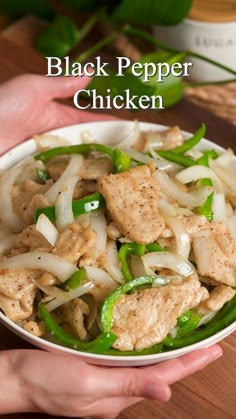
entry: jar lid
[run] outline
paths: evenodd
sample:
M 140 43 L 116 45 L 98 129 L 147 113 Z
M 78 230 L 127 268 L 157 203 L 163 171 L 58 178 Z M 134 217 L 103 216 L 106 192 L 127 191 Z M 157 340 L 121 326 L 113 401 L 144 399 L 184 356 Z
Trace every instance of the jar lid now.
M 229 22 L 236 21 L 236 0 L 194 0 L 193 5 L 190 11 L 189 16 L 190 19 L 195 20 L 207 22 Z

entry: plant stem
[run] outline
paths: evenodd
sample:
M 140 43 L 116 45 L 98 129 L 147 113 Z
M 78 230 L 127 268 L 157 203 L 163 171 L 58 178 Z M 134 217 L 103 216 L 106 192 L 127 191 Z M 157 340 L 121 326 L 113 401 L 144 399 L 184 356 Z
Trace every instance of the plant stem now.
M 97 15 L 95 14 L 89 18 L 81 28 L 80 31 L 80 41 L 88 34 L 96 22 L 97 20 Z
M 86 60 L 92 55 L 101 49 L 105 46 L 109 44 L 115 40 L 118 35 L 119 34 L 115 33 L 106 37 L 90 48 L 79 55 L 74 61 L 75 62 L 80 62 L 80 63 Z
M 131 27 L 126 27 L 122 29 L 122 32 L 129 35 L 133 35 L 141 37 L 145 39 L 149 42 L 158 47 L 168 52 L 176 54 L 181 52 L 178 50 L 170 47 L 161 42 L 155 38 L 155 37 L 148 33 L 140 29 Z M 216 66 L 236 76 L 236 70 L 235 70 L 224 65 L 201 54 L 188 50 L 184 52 L 186 53 L 186 55 L 197 58 Z
M 236 79 L 231 79 L 227 80 L 224 80 L 208 82 L 195 82 L 197 83 L 191 82 L 185 83 L 185 87 L 199 87 L 209 85 L 220 85 L 228 83 L 236 82 Z

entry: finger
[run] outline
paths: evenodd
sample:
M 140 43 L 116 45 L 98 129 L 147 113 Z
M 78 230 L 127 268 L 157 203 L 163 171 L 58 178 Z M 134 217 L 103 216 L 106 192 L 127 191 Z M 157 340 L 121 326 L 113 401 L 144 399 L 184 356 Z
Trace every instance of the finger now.
M 187 354 L 179 358 L 174 359 L 164 362 L 152 367 L 145 367 L 146 370 L 160 378 L 169 384 L 171 384 L 188 376 L 205 367 L 210 363 L 219 358 L 223 354 L 222 350 L 219 345 L 215 345 L 206 349 L 201 349 Z
M 171 393 L 169 386 L 157 374 L 153 376 L 149 371 L 144 369 L 124 368 L 121 369 L 117 368 L 110 368 L 112 369 L 98 367 L 96 372 L 97 380 L 94 380 L 94 367 L 87 366 L 88 372 L 82 389 L 86 392 L 90 389 L 91 394 L 96 394 L 97 398 L 112 397 L 120 397 L 124 396 L 129 397 L 154 398 L 163 401 L 169 400 Z M 155 395 L 153 392 L 153 386 L 155 389 Z
M 47 92 L 47 99 L 63 98 L 67 98 L 73 96 L 77 90 L 84 89 L 88 85 L 91 80 L 91 77 L 85 75 L 81 77 L 67 77 L 63 76 L 57 77 L 44 77 L 44 87 Z

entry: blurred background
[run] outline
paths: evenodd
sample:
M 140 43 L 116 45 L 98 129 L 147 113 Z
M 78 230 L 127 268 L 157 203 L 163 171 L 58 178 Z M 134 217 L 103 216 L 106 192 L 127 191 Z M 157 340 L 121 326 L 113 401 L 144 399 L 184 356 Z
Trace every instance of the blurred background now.
M 139 0 L 135 2 L 124 0 L 0 0 L 0 38 L 13 41 L 19 47 L 26 46 L 32 49 L 39 57 L 71 55 L 72 60 L 86 61 L 102 52 L 103 56 L 111 61 L 117 55 L 124 55 L 135 61 L 171 62 L 176 61 L 193 61 L 191 80 L 167 80 L 164 86 L 160 86 L 161 92 L 167 99 L 167 108 L 172 106 L 186 96 L 199 105 L 207 108 L 218 115 L 236 124 L 236 46 L 236 0 L 167 0 Z M 101 84 L 94 86 L 103 93 L 105 86 Z M 157 46 L 150 40 L 152 35 L 156 38 Z M 143 84 L 134 89 L 144 89 L 148 87 Z M 19 60 L 24 60 L 24 56 L 19 56 Z M 215 64 L 209 63 L 212 59 Z

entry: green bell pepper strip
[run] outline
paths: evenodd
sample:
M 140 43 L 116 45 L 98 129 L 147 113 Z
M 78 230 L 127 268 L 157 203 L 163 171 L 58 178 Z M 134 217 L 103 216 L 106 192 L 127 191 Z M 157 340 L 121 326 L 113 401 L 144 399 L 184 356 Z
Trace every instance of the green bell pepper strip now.
M 186 335 L 193 331 L 197 328 L 200 321 L 203 316 L 203 315 L 198 313 L 194 313 L 188 321 L 178 329 L 176 338 L 181 338 Z
M 214 150 L 208 150 L 202 153 L 204 154 L 198 159 L 197 159 L 195 164 L 200 165 L 206 166 L 209 167 L 209 159 L 216 159 L 218 157 L 218 153 Z
M 97 209 L 102 208 L 105 206 L 105 201 L 103 197 L 99 192 L 92 194 L 78 200 L 74 200 L 72 203 L 72 207 L 73 213 L 75 217 L 83 214 Z M 55 206 L 50 206 L 48 207 L 40 208 L 35 211 L 34 217 L 34 221 L 37 222 L 39 215 L 43 213 L 44 214 L 53 222 L 55 221 Z
M 127 282 L 116 289 L 105 299 L 102 305 L 101 312 L 101 321 L 102 327 L 105 333 L 110 331 L 112 327 L 113 323 L 113 309 L 116 302 L 122 295 L 134 290 L 142 286 L 151 286 L 156 277 L 154 276 L 144 276 L 135 279 L 131 281 Z
M 236 296 L 234 296 L 217 314 L 213 319 L 202 328 L 193 332 L 189 335 L 181 338 L 172 338 L 168 336 L 164 339 L 163 343 L 164 347 L 171 349 L 177 349 L 194 344 L 202 340 L 206 339 L 227 327 L 235 321 L 236 321 Z
M 145 254 L 146 246 L 144 245 L 139 244 L 135 243 L 123 243 L 121 247 L 118 254 L 119 255 L 119 259 L 121 263 L 121 270 L 123 275 L 126 282 L 132 281 L 133 278 L 129 269 L 127 261 L 127 257 L 130 255 L 142 256 Z
M 123 274 L 124 278 L 126 282 L 131 281 L 133 278 L 129 269 L 127 261 L 127 257 L 132 254 L 140 257 L 147 253 L 155 252 L 160 251 L 164 251 L 165 249 L 163 248 L 158 244 L 154 242 L 147 245 L 142 245 L 135 243 L 126 243 L 122 245 L 118 253 L 121 264 L 121 270 Z
M 125 153 L 118 149 L 114 149 L 113 155 L 113 159 L 117 173 L 122 172 L 130 169 L 131 163 L 131 157 L 125 154 Z
M 75 289 L 79 287 L 84 280 L 85 280 L 87 276 L 86 269 L 83 267 L 77 271 L 69 278 L 62 284 L 61 284 L 60 288 L 66 291 L 70 291 Z
M 166 250 L 163 247 L 158 244 L 154 242 L 155 243 L 151 243 L 147 245 L 146 246 L 146 253 L 150 253 L 155 252 L 162 251 Z
M 155 354 L 163 352 L 163 345 L 164 344 L 160 343 L 149 348 L 145 348 L 145 349 L 139 351 L 135 350 L 129 351 L 122 351 L 115 349 L 112 348 L 105 351 L 104 350 L 104 355 L 119 356 L 139 356 Z
M 93 353 L 102 354 L 111 347 L 116 340 L 116 336 L 112 333 L 108 332 L 109 333 L 104 333 L 100 335 L 92 341 L 88 342 L 84 342 L 65 331 L 58 325 L 52 316 L 47 309 L 45 305 L 41 303 L 39 306 L 39 312 L 42 319 L 46 327 L 53 337 L 59 341 L 59 342 L 68 347 L 75 350 L 89 352 Z
M 177 322 L 178 326 L 181 327 L 182 327 L 191 319 L 193 312 L 192 310 L 188 310 L 188 311 L 184 313 L 180 316 L 178 317 Z
M 209 222 L 211 222 L 213 221 L 212 200 L 213 202 L 214 193 L 213 191 L 206 199 L 205 201 L 201 206 L 197 207 L 197 210 L 198 214 L 203 215 L 206 217 Z
M 171 150 L 156 150 L 156 153 L 161 157 L 162 157 L 167 160 L 178 164 L 184 167 L 189 167 L 195 165 L 196 165 L 196 161 L 195 161 L 189 157 L 187 157 L 181 154 L 178 154 Z
M 130 167 L 131 158 L 120 150 L 118 149 L 114 149 L 110 147 L 103 144 L 93 143 L 88 144 L 83 144 L 68 146 L 56 147 L 40 153 L 34 156 L 35 160 L 40 160 L 45 163 L 54 157 L 61 155 L 78 154 L 88 154 L 92 152 L 97 151 L 108 155 L 113 160 L 115 168 L 117 172 L 121 172 L 129 169 Z
M 173 152 L 179 154 L 183 154 L 198 144 L 204 136 L 206 131 L 206 126 L 203 122 L 201 125 L 201 126 L 192 137 L 187 140 L 181 145 L 171 150 Z
M 36 168 L 36 174 L 43 183 L 46 183 L 47 180 L 51 178 L 50 177 L 49 173 L 45 170 L 39 169 L 41 168 Z

